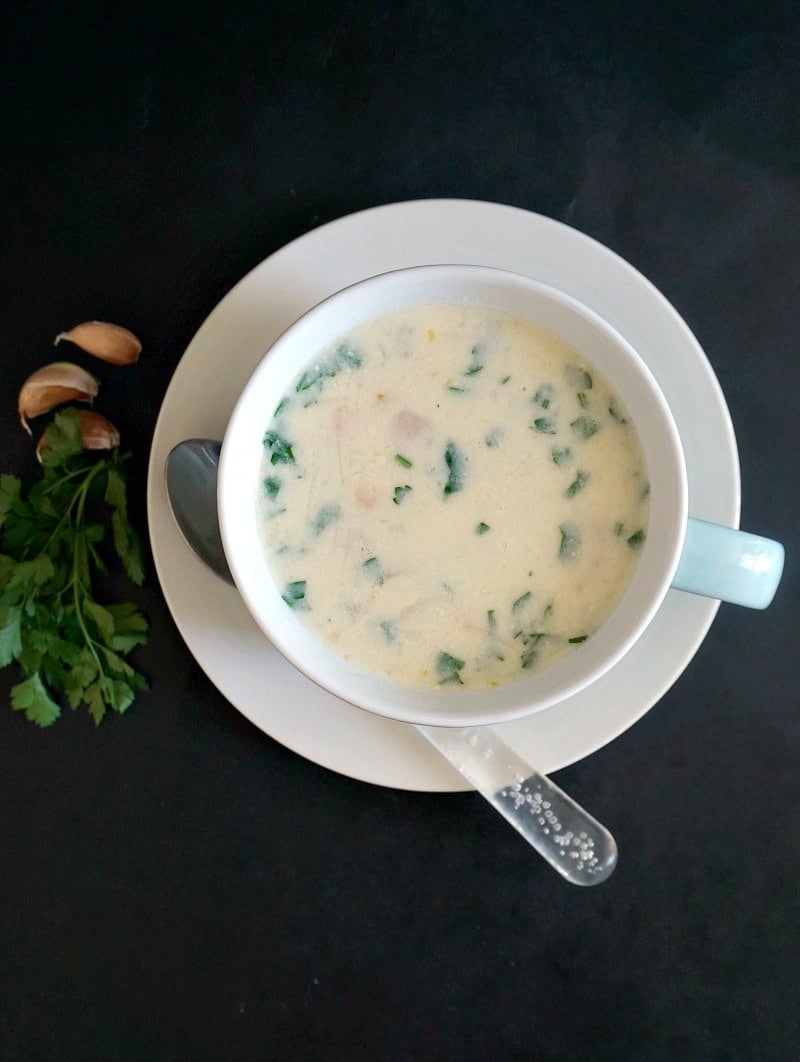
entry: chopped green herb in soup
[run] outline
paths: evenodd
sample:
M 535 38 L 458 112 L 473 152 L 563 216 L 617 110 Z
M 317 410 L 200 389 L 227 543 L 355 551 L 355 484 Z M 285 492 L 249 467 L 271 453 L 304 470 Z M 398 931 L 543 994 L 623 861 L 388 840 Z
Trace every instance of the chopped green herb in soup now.
M 577 352 L 552 335 L 513 315 L 474 306 L 436 305 L 395 311 L 358 327 L 312 357 L 265 426 L 258 513 L 269 564 L 287 607 L 343 656 L 366 669 L 408 685 L 457 691 L 501 685 L 553 664 L 591 638 L 618 602 L 638 563 L 647 536 L 648 479 L 638 438 L 622 403 L 591 364 L 591 351 Z

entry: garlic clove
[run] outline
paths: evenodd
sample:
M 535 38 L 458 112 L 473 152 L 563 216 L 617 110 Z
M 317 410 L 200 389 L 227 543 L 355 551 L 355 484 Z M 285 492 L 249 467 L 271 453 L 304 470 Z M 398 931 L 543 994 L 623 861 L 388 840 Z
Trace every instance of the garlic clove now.
M 93 450 L 106 449 L 112 449 L 120 444 L 120 434 L 118 430 L 106 417 L 92 410 L 78 410 L 81 423 L 82 442 L 85 449 Z
M 53 344 L 57 345 L 63 340 L 68 340 L 90 354 L 115 365 L 128 365 L 137 361 L 142 349 L 141 341 L 126 328 L 112 323 L 97 321 L 89 321 L 78 325 L 66 332 L 58 333 Z
M 80 419 L 82 444 L 84 449 L 91 450 L 112 449 L 120 444 L 120 433 L 112 423 L 102 415 L 92 410 L 76 410 Z M 37 459 L 41 462 L 40 454 L 45 445 L 45 435 L 42 435 L 37 444 L 36 451 Z
M 54 362 L 38 370 L 29 376 L 21 388 L 18 398 L 18 410 L 21 423 L 30 436 L 32 433 L 27 420 L 50 411 L 57 406 L 72 400 L 78 400 L 91 402 L 99 391 L 99 382 L 81 367 L 69 362 Z

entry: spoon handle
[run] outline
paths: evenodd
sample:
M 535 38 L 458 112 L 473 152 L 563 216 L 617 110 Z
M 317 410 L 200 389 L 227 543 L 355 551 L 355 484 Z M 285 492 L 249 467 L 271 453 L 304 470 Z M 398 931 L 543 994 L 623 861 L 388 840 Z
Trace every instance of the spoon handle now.
M 610 832 L 598 822 L 547 777 L 530 766 L 490 727 L 456 728 L 418 726 L 418 730 L 533 847 L 569 882 L 584 886 L 598 884 L 611 876 L 617 861 L 617 846 Z

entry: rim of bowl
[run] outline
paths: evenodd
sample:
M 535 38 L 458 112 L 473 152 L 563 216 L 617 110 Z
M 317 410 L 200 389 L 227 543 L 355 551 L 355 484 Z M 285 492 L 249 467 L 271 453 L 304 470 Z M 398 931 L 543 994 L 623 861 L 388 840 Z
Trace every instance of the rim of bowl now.
M 446 726 L 484 725 L 508 721 L 555 705 L 590 685 L 627 653 L 652 620 L 667 591 L 680 558 L 688 512 L 688 491 L 684 458 L 678 430 L 662 392 L 641 356 L 608 322 L 572 296 L 548 284 L 495 267 L 442 264 L 400 268 L 351 284 L 313 306 L 282 333 L 261 358 L 238 398 L 224 435 L 218 477 L 218 514 L 223 545 L 236 587 L 257 624 L 277 649 L 310 680 L 351 704 L 406 723 Z M 498 687 L 480 690 L 426 689 L 394 683 L 341 658 L 286 607 L 272 578 L 257 526 L 256 505 L 264 433 L 274 407 L 301 371 L 319 352 L 357 325 L 394 309 L 437 304 L 471 303 L 516 314 L 564 338 L 601 374 L 620 397 L 635 424 L 647 466 L 651 489 L 647 538 L 632 580 L 611 614 L 590 638 L 557 664 Z

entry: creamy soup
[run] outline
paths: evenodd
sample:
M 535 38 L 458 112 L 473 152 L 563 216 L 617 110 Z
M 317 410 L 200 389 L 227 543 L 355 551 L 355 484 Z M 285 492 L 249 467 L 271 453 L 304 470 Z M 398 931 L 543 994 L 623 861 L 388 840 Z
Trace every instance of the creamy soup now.
M 266 426 L 258 514 L 269 565 L 287 606 L 342 656 L 368 670 L 404 684 L 430 688 L 479 689 L 506 683 L 558 661 L 592 636 L 613 609 L 630 580 L 646 536 L 648 483 L 640 445 L 625 408 L 585 357 L 549 333 L 507 313 L 466 305 L 444 304 L 398 310 L 361 325 L 322 352 L 300 374 Z

